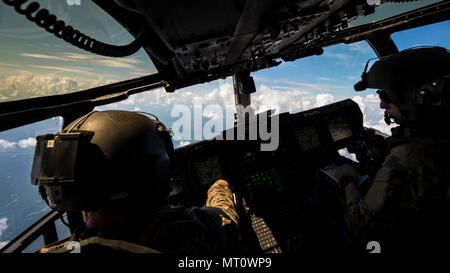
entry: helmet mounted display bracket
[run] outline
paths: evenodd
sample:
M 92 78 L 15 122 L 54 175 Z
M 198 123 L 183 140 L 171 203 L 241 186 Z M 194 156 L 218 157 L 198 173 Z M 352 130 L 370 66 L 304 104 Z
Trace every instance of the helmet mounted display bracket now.
M 367 61 L 363 72 L 361 76 L 361 80 L 354 85 L 354 90 L 358 92 L 367 89 L 368 85 L 368 73 L 367 71 L 370 61 L 378 59 L 379 58 L 372 58 Z

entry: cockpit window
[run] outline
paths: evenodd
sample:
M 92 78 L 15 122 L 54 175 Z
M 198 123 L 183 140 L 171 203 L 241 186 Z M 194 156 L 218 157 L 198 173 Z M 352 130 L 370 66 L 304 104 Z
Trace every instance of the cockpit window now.
M 125 58 L 110 58 L 92 54 L 76 48 L 35 25 L 0 1 L 0 102 L 75 92 L 157 72 L 144 50 Z M 383 122 L 383 111 L 379 107 L 379 99 L 375 89 L 357 93 L 352 88 L 359 79 L 368 59 L 376 57 L 375 53 L 365 41 L 325 47 L 323 55 L 304 58 L 291 62 L 283 62 L 278 67 L 251 72 L 256 84 L 256 92 L 251 95 L 251 103 L 259 113 L 275 105 L 280 112 L 296 113 L 350 98 L 358 104 L 364 116 L 364 125 L 389 133 L 390 127 Z M 228 78 L 180 89 L 171 95 L 161 88 L 131 96 L 126 100 L 99 107 L 95 110 L 123 110 L 148 112 L 157 116 L 164 124 L 175 131 L 173 142 L 176 148 L 211 138 L 234 123 L 234 103 L 233 80 Z M 36 188 L 29 183 L 36 136 L 61 131 L 62 119 L 58 117 L 6 131 L 0 133 L 0 248 L 50 210 L 40 197 Z M 58 17 L 87 35 L 106 43 L 117 45 L 126 45 L 134 39 L 124 28 L 91 1 L 81 0 L 39 0 L 40 4 Z M 438 45 L 450 48 L 450 39 L 448 33 L 449 21 L 393 34 L 392 38 L 400 50 L 420 45 Z M 441 1 L 415 1 L 406 3 L 386 3 L 376 8 L 375 14 L 356 19 L 348 25 L 352 27 L 384 19 Z M 304 152 L 313 151 L 321 144 L 312 127 L 303 132 L 295 132 L 296 136 L 304 139 L 299 145 Z M 350 130 L 336 132 L 332 125 L 329 129 L 337 142 L 351 134 Z M 215 165 L 217 160 L 209 158 L 206 165 Z
M 399 50 L 407 49 L 412 47 L 427 46 L 438 46 L 450 49 L 450 36 L 448 35 L 448 31 L 450 27 L 450 21 L 445 21 L 443 22 L 437 23 L 416 28 L 410 29 L 392 34 L 391 36 L 393 40 L 396 44 Z
M 2 1 L 0 8 L 0 102 L 10 101 L 75 92 L 115 82 L 139 77 L 157 72 L 147 54 L 143 49 L 128 57 L 122 58 L 114 58 L 99 56 L 75 47 L 61 39 L 39 27 L 24 16 L 17 13 L 13 7 L 5 5 Z M 39 0 L 40 7 L 47 9 L 59 19 L 83 33 L 101 42 L 114 45 L 128 45 L 134 38 L 127 31 L 109 15 L 91 1 L 75 0 L 56 1 L 50 0 Z M 30 2 L 29 0 L 23 7 L 27 6 Z
M 0 248 L 24 231 L 33 223 L 51 210 L 42 199 L 39 194 L 36 188 L 31 185 L 30 180 L 31 169 L 36 140 L 34 136 L 38 135 L 54 133 L 60 130 L 62 124 L 62 120 L 59 116 L 50 119 L 6 131 L 0 133 Z M 42 247 L 43 242 L 42 239 L 36 241 L 36 247 L 30 247 L 30 252 Z
M 375 12 L 366 16 L 361 16 L 348 23 L 349 27 L 354 27 L 372 23 L 386 19 L 398 15 L 412 11 L 420 8 L 440 2 L 445 2 L 441 0 L 422 0 L 409 2 L 399 1 L 394 1 L 393 0 L 391 4 L 390 1 L 374 0 L 367 0 L 367 4 L 375 5 Z M 387 3 L 380 4 L 381 2 L 387 2 Z

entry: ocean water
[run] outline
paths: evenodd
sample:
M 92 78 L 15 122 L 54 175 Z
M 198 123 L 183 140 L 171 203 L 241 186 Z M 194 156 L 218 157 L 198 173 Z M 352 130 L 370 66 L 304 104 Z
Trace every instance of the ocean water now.
M 13 239 L 25 230 L 32 224 L 51 210 L 38 194 L 37 186 L 31 184 L 30 180 L 30 176 L 33 157 L 33 151 L 22 152 L 0 153 L 0 243 L 3 244 Z M 40 237 L 23 252 L 32 252 L 44 246 L 43 239 Z M 69 234 L 67 228 L 63 225 L 61 221 L 56 221 L 58 234 L 61 239 Z

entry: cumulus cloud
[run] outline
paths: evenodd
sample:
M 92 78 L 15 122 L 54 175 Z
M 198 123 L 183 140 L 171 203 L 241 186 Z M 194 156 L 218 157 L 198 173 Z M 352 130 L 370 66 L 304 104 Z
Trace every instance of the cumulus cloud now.
M 18 144 L 19 147 L 24 149 L 32 147 L 35 147 L 36 145 L 36 140 L 37 139 L 29 137 L 31 138 L 24 139 L 19 141 Z
M 355 96 L 351 99 L 358 104 L 363 114 L 363 126 L 374 128 L 383 132 L 389 135 L 392 127 L 398 126 L 394 124 L 388 125 L 384 122 L 384 113 L 379 107 L 380 99 L 374 94 L 369 94 L 365 97 L 359 96 Z
M 134 104 L 143 109 L 155 105 L 166 107 L 171 107 L 175 105 L 186 105 L 191 108 L 194 104 L 194 100 L 199 99 L 203 105 L 211 105 L 216 104 L 223 106 L 234 105 L 234 95 L 233 86 L 229 83 L 225 82 L 212 90 L 211 92 L 204 94 L 183 90 L 179 90 L 175 93 L 167 93 L 164 88 L 160 88 L 138 94 L 132 95 L 126 100 L 119 103 L 125 105 L 134 105 Z
M 258 108 L 266 108 L 263 106 L 278 106 L 280 112 L 288 112 L 293 113 L 308 110 L 314 107 L 318 107 L 334 102 L 334 95 L 327 93 L 321 93 L 316 95 L 301 88 L 293 88 L 286 90 L 281 90 L 263 85 L 261 85 L 256 93 L 252 94 L 252 104 Z
M 226 82 L 222 84 L 218 86 L 220 87 L 213 89 L 213 91 L 202 98 L 204 104 L 212 104 L 225 105 L 223 106 L 229 105 L 233 105 L 235 104 L 234 97 L 234 90 L 232 84 Z
M 2 139 L 0 139 L 0 149 L 5 150 L 10 149 L 15 147 L 17 143 L 13 142 L 10 142 L 6 140 Z
M 174 94 L 166 93 L 163 88 L 147 92 L 130 96 L 128 99 L 119 103 L 123 105 L 134 105 L 142 109 L 145 109 L 154 105 L 170 107 L 176 105 L 184 105 L 191 109 L 194 105 L 194 101 L 203 105 L 203 109 L 202 116 L 212 119 L 223 118 L 225 113 L 229 112 L 228 108 L 232 108 L 234 113 L 235 104 L 233 87 L 231 83 L 227 82 L 222 82 L 219 86 L 208 93 L 202 95 L 195 92 L 181 90 Z M 251 101 L 257 113 L 263 112 L 276 107 L 281 112 L 288 112 L 293 113 L 308 110 L 314 107 L 319 107 L 334 102 L 334 95 L 322 92 L 318 94 L 309 91 L 305 88 L 296 86 L 292 87 L 283 87 L 260 85 L 255 93 L 251 94 Z M 221 107 L 222 112 L 212 111 L 215 107 Z M 206 109 L 207 106 L 211 106 L 210 108 Z
M 335 102 L 335 98 L 333 94 L 326 92 L 316 94 L 312 92 L 316 90 L 309 91 L 305 84 L 302 84 L 302 87 L 288 87 L 280 88 L 272 86 L 262 85 L 259 86 L 257 92 L 252 94 L 251 98 L 253 106 L 260 112 L 267 110 L 264 106 L 278 105 L 280 112 L 286 112 L 295 113 L 301 111 L 305 111 L 313 108 L 320 107 Z M 355 96 L 352 98 L 359 106 L 363 115 L 363 125 L 367 127 L 371 127 L 379 130 L 390 135 L 390 129 L 396 125 L 389 126 L 384 123 L 383 112 L 379 107 L 379 97 L 375 94 L 367 94 L 365 97 L 361 96 Z M 234 105 L 233 89 L 232 84 L 226 83 L 221 85 L 203 98 L 203 104 L 209 104 Z M 217 114 L 213 113 L 204 113 L 204 116 L 211 118 L 218 118 Z M 185 94 L 188 95 L 195 95 L 193 94 Z
M 2 139 L 0 139 L 0 151 L 8 151 L 16 148 L 20 148 L 25 149 L 35 147 L 36 143 L 36 139 L 31 137 L 29 138 L 20 140 L 17 142 L 12 142 Z
M 314 85 L 314 88 L 309 88 L 304 83 L 296 86 L 273 86 L 261 85 L 257 88 L 257 92 L 251 95 L 252 106 L 255 106 L 257 112 L 265 111 L 272 106 L 278 106 L 281 112 L 295 112 L 302 111 L 321 106 L 334 102 L 334 95 L 327 92 L 322 92 L 315 94 L 311 91 L 324 90 L 318 85 Z M 204 94 L 184 90 L 180 90 L 175 93 L 168 93 L 162 88 L 130 96 L 127 100 L 120 102 L 119 105 L 115 104 L 114 107 L 121 105 L 134 105 L 142 109 L 145 109 L 154 105 L 171 107 L 175 105 L 185 105 L 190 108 L 194 106 L 194 100 L 196 100 L 204 106 L 216 105 L 222 107 L 223 113 L 225 113 L 228 107 L 235 107 L 233 84 L 224 81 L 211 91 Z M 213 119 L 224 116 L 212 111 L 204 111 L 202 116 Z
M 330 94 L 318 94 L 316 97 L 316 101 L 314 105 L 314 107 L 319 107 L 332 103 L 334 100 L 334 96 Z
M 203 114 L 204 117 L 211 119 L 218 119 L 223 118 L 223 112 L 224 112 L 221 107 L 217 105 L 213 105 L 211 106 L 216 106 L 215 109 L 210 110 L 211 109 L 204 109 Z M 216 110 L 220 110 L 221 111 L 218 111 Z
M 183 90 L 179 90 L 174 94 L 165 92 L 163 88 L 131 96 L 127 100 L 114 105 L 115 108 L 121 105 L 133 106 L 144 110 L 156 106 L 161 106 L 169 110 L 175 105 L 182 105 L 188 107 L 192 112 L 195 100 L 200 101 L 203 107 L 202 116 L 211 120 L 223 119 L 228 116 L 231 106 L 231 112 L 234 116 L 234 93 L 232 84 L 229 82 L 222 82 L 210 92 L 204 94 Z M 278 79 L 278 83 L 283 83 L 283 85 L 269 85 L 263 84 L 257 87 L 257 91 L 251 95 L 252 106 L 254 106 L 257 114 L 275 107 L 281 112 L 295 113 L 326 105 L 335 102 L 336 99 L 334 93 L 324 90 L 323 85 L 292 82 L 284 82 Z M 364 126 L 371 127 L 389 134 L 392 126 L 388 126 L 384 123 L 383 116 L 383 112 L 379 107 L 379 98 L 374 94 L 368 94 L 365 96 L 355 96 L 352 98 L 359 106 L 363 114 L 364 120 Z M 214 111 L 216 106 L 222 109 L 220 111 Z M 319 90 L 323 92 L 316 92 Z

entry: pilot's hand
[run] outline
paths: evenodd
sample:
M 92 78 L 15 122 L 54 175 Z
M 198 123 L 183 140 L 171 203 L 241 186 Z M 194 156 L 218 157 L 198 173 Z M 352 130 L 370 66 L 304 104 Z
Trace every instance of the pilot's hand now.
M 358 177 L 358 172 L 356 168 L 349 164 L 346 164 L 339 167 L 338 168 L 336 172 L 336 175 L 340 185 L 342 189 L 343 188 L 350 182 L 356 182 Z

